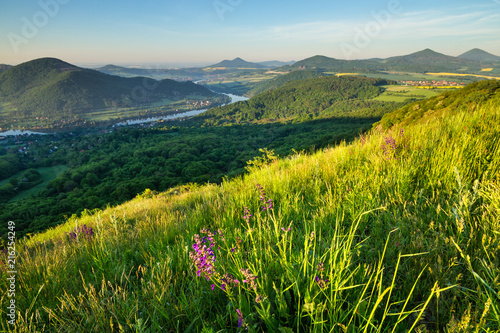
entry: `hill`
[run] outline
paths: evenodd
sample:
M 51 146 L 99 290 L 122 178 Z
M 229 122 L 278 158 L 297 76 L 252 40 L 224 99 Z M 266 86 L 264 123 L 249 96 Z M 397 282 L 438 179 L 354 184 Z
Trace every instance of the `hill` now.
M 12 66 L 4 64 L 0 64 L 0 73 L 1 73 L 8 69 L 12 67 Z
M 492 54 L 480 49 L 476 48 L 474 48 L 458 56 L 460 58 L 476 61 L 488 63 L 495 62 L 500 62 L 500 57 Z
M 447 92 L 435 97 L 425 100 L 416 102 L 405 106 L 396 112 L 385 114 L 380 123 L 385 128 L 389 128 L 395 125 L 400 126 L 405 126 L 417 122 L 423 122 L 434 121 L 438 118 L 449 116 L 454 113 L 462 112 L 472 112 L 480 105 L 491 99 L 496 100 L 500 98 L 500 82 L 493 80 L 486 80 L 471 84 L 462 89 L 455 91 Z
M 397 56 L 384 59 L 346 60 L 331 58 L 323 56 L 315 56 L 297 62 L 290 66 L 285 66 L 280 68 L 281 71 L 285 71 L 301 69 L 311 69 L 323 71 L 355 73 L 359 72 L 364 73 L 369 73 L 383 71 L 396 71 L 420 73 L 445 71 L 456 72 L 479 71 L 483 66 L 479 61 L 471 60 L 464 58 L 454 57 L 442 54 L 429 49 L 402 56 Z
M 305 69 L 322 71 L 343 72 L 368 72 L 375 70 L 379 67 L 377 62 L 372 60 L 346 60 L 331 58 L 325 56 L 317 55 L 297 62 L 292 65 L 282 67 L 281 70 L 290 70 Z
M 478 62 L 466 59 L 445 55 L 434 51 L 430 49 L 427 49 L 407 55 L 388 58 L 383 61 L 382 62 L 388 70 L 394 70 L 418 72 L 447 71 L 458 71 L 466 69 L 471 70 L 476 70 L 481 68 L 481 66 Z
M 168 78 L 169 79 L 180 80 L 184 81 L 189 80 L 197 80 L 203 77 L 203 71 L 199 68 L 171 69 L 154 68 L 150 69 L 140 68 L 134 68 L 112 65 L 111 64 L 95 69 L 98 71 L 107 74 L 120 76 L 127 77 L 148 77 L 159 80 Z
M 287 83 L 291 81 L 308 79 L 311 78 L 317 78 L 326 75 L 322 73 L 317 71 L 305 70 L 297 71 L 299 70 L 282 75 L 278 76 L 274 79 L 263 81 L 259 83 L 252 89 L 246 94 L 250 96 L 254 96 L 269 90 L 278 88 Z
M 214 96 L 212 92 L 205 88 L 190 82 L 178 82 L 171 80 L 165 80 L 157 81 L 141 77 L 127 78 L 109 75 L 93 70 L 80 68 L 57 59 L 49 58 L 42 58 L 15 66 L 0 74 L 0 101 L 10 105 L 9 112 L 2 117 L 4 121 L 14 120 L 20 122 L 42 117 L 56 121 L 62 119 L 70 119 L 95 110 L 109 108 L 131 107 L 149 104 L 167 98 L 181 98 L 189 95 Z
M 352 118 L 366 118 L 370 119 L 378 117 L 397 104 L 369 101 L 384 91 L 381 85 L 388 84 L 386 80 L 347 76 L 341 77 L 326 76 L 322 77 L 286 82 L 278 88 L 260 94 L 247 101 L 240 102 L 225 106 L 211 109 L 197 116 L 196 119 L 202 119 L 205 124 L 219 125 L 231 123 L 242 123 L 296 121 L 303 121 L 327 117 Z M 300 71 L 297 73 L 306 76 L 317 76 L 312 72 L 304 72 Z M 291 75 L 296 78 L 296 73 Z
M 275 61 L 271 61 L 259 62 L 257 64 L 267 67 L 271 68 L 275 68 L 288 65 L 292 65 L 296 62 L 294 61 L 292 61 L 286 62 L 274 60 Z
M 376 128 L 355 142 L 309 154 L 302 152 L 280 160 L 269 151 L 248 163 L 249 174 L 220 184 L 182 186 L 163 193 L 146 191 L 126 204 L 68 219 L 65 225 L 16 243 L 17 259 L 23 270 L 21 284 L 16 290 L 17 330 L 49 332 L 64 331 L 104 332 L 117 330 L 128 331 L 248 331 L 321 332 L 341 330 L 348 332 L 498 332 L 500 328 L 499 274 L 500 230 L 499 222 L 500 184 L 500 113 L 498 93 L 478 102 L 474 111 L 463 108 L 425 124 L 414 122 L 386 131 Z M 8 291 L 7 269 L 0 270 L 0 284 Z M 4 298 L 0 312 L 6 317 L 7 302 Z M 7 321 L 1 321 L 2 329 L 8 331 Z M 476 85 L 466 93 L 473 97 Z
M 224 60 L 216 64 L 209 66 L 206 67 L 210 68 L 235 68 L 252 69 L 256 69 L 265 68 L 266 66 L 260 64 L 248 62 L 238 57 L 232 60 Z

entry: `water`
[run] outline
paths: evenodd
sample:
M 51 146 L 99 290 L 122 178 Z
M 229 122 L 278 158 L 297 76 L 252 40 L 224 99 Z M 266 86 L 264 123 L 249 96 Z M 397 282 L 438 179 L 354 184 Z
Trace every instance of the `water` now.
M 50 133 L 47 133 L 35 132 L 27 130 L 7 130 L 9 131 L 1 132 L 0 131 L 0 136 L 9 136 L 28 135 L 46 135 Z
M 160 120 L 170 120 L 185 117 L 189 117 L 200 114 L 208 110 L 206 109 L 199 110 L 194 110 L 182 112 L 176 114 L 164 116 L 152 117 L 140 119 L 132 120 L 128 120 L 118 123 L 112 126 L 119 126 L 134 125 L 146 123 L 153 122 Z M 224 94 L 231 97 L 231 101 L 228 105 L 236 102 L 248 100 L 247 97 L 230 94 Z
M 141 119 L 123 121 L 112 126 L 120 126 L 133 125 L 145 123 L 154 122 L 160 120 L 168 120 L 185 117 L 190 117 L 207 111 L 207 109 L 203 109 L 199 110 L 194 110 L 188 111 L 166 116 L 153 117 Z M 30 135 L 46 135 L 52 133 L 46 133 L 36 132 L 24 130 L 8 130 L 10 131 L 0 132 L 0 136 L 7 136 Z M 230 94 L 224 94 L 231 97 L 231 101 L 228 105 L 236 102 L 248 100 L 247 97 Z

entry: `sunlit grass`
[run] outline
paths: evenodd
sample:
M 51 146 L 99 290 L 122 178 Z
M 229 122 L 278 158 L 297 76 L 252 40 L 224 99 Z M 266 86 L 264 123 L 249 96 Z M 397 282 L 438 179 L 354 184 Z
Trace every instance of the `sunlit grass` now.
M 424 124 L 388 131 L 374 130 L 354 142 L 311 154 L 299 153 L 287 158 L 249 165 L 249 174 L 218 185 L 187 185 L 162 193 L 146 192 L 131 201 L 117 207 L 89 213 L 27 240 L 18 240 L 17 331 L 110 332 L 114 331 L 137 332 L 233 332 L 239 330 L 297 332 L 495 332 L 500 330 L 500 176 L 500 108 L 490 101 L 473 112 L 465 112 Z M 213 233 L 216 274 L 197 275 L 198 268 L 189 253 L 194 251 L 195 235 L 206 236 Z M 93 228 L 94 236 L 72 238 L 67 234 L 84 225 Z M 0 314 L 4 319 L 7 299 L 2 293 Z M 2 270 L 1 289 L 6 286 L 6 274 Z M 2 320 L 2 330 L 12 329 Z

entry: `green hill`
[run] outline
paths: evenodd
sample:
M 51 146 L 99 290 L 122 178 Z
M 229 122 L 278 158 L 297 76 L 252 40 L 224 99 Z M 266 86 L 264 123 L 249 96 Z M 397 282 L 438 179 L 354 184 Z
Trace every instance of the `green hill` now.
M 417 72 L 451 71 L 477 70 L 481 68 L 481 66 L 478 62 L 466 59 L 445 55 L 434 51 L 430 49 L 426 49 L 424 50 L 407 55 L 388 58 L 383 61 L 384 65 L 390 70 L 395 70 Z
M 493 80 L 486 80 L 471 84 L 462 89 L 444 93 L 438 96 L 425 100 L 416 102 L 405 106 L 396 112 L 385 114 L 380 123 L 385 128 L 389 128 L 395 125 L 404 126 L 417 122 L 423 122 L 434 121 L 438 118 L 445 117 L 460 112 L 472 112 L 481 104 L 491 99 L 498 100 L 500 97 L 500 82 Z
M 165 98 L 181 98 L 189 95 L 214 96 L 212 92 L 205 88 L 190 82 L 178 82 L 171 80 L 165 80 L 157 81 L 141 77 L 125 78 L 109 75 L 93 70 L 80 68 L 54 58 L 45 58 L 35 60 L 15 66 L 0 74 L 0 101 L 10 105 L 7 114 L 1 114 L 6 121 L 14 119 L 19 122 L 42 117 L 46 117 L 53 121 L 61 119 L 70 119 L 98 109 L 128 107 L 147 105 Z
M 278 160 L 269 152 L 249 163 L 249 174 L 218 185 L 184 186 L 162 193 L 147 191 L 128 203 L 68 220 L 66 224 L 26 240 L 16 240 L 17 267 L 15 298 L 17 331 L 144 332 L 216 332 L 220 331 L 315 332 L 335 331 L 352 332 L 498 332 L 500 328 L 500 224 L 500 104 L 495 87 L 493 93 L 478 100 L 473 109 L 461 108 L 425 123 L 412 122 L 386 130 L 375 128 L 355 142 L 311 154 L 300 153 Z M 8 269 L 1 269 L 0 276 L 1 289 L 9 290 Z M 471 86 L 463 95 L 483 95 L 483 86 Z M 9 298 L 2 297 L 0 315 L 6 319 Z M 1 321 L 2 330 L 13 329 L 5 319 Z M 447 95 L 447 104 L 453 105 L 453 95 Z
M 496 62 L 500 62 L 500 57 L 492 54 L 480 49 L 476 48 L 474 48 L 458 56 L 460 58 L 476 61 L 488 63 Z
M 296 73 L 292 73 L 290 77 L 284 76 L 273 82 L 277 85 L 286 82 L 278 88 L 260 94 L 247 101 L 235 103 L 230 105 L 211 109 L 196 117 L 206 124 L 218 125 L 232 123 L 247 123 L 285 121 L 305 121 L 320 118 L 330 117 L 349 118 L 375 118 L 386 112 L 388 107 L 394 108 L 396 104 L 370 101 L 384 91 L 381 85 L 388 84 L 387 80 L 348 76 L 338 77 L 329 76 L 285 82 L 290 78 L 307 77 L 316 77 L 317 73 L 300 71 Z
M 300 71 L 293 71 L 289 73 L 281 75 L 273 79 L 260 82 L 252 89 L 246 94 L 250 96 L 254 96 L 264 92 L 270 90 L 278 88 L 291 81 L 308 79 L 320 77 L 326 75 L 320 72 L 308 70 L 302 70 Z

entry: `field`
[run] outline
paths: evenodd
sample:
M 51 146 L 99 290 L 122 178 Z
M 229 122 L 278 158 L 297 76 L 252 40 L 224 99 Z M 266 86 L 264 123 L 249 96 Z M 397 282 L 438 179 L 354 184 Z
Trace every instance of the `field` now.
M 52 180 L 56 178 L 61 173 L 68 169 L 68 167 L 64 165 L 56 165 L 58 166 L 46 167 L 42 167 L 35 169 L 40 173 L 42 177 L 42 181 L 37 185 L 29 189 L 20 192 L 14 197 L 9 202 L 14 202 L 22 200 L 30 197 L 30 195 L 36 196 L 39 192 L 46 188 L 47 184 Z M 21 171 L 10 178 L 0 181 L 0 186 L 4 185 L 12 178 L 20 177 L 25 171 Z
M 388 102 L 403 102 L 410 98 L 419 99 L 423 99 L 439 95 L 446 90 L 440 89 L 420 89 L 415 86 L 387 85 L 389 86 L 384 86 L 385 90 L 381 95 L 377 96 L 374 100 Z
M 500 77 L 494 76 L 479 75 L 475 74 L 455 73 L 427 73 L 430 75 L 440 76 L 455 77 L 474 77 L 488 79 L 493 79 L 500 80 Z

